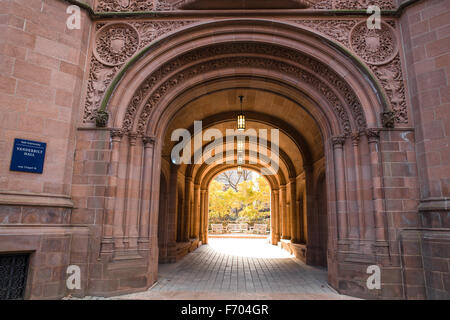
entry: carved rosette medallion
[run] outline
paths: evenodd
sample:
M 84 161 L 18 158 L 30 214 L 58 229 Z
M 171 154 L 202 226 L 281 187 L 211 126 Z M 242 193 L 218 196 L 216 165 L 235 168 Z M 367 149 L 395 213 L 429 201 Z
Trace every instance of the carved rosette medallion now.
M 122 64 L 135 54 L 139 47 L 140 39 L 138 31 L 131 25 L 124 23 L 114 23 L 103 26 L 98 32 L 96 38 L 96 45 L 94 51 L 95 57 L 102 63 L 108 66 L 117 66 Z
M 391 26 L 383 22 L 381 24 L 381 29 L 368 29 L 366 21 L 362 21 L 354 26 L 350 33 L 349 40 L 351 49 L 361 57 L 366 63 L 374 65 L 382 65 L 388 63 L 394 59 L 398 52 L 398 43 L 395 31 Z

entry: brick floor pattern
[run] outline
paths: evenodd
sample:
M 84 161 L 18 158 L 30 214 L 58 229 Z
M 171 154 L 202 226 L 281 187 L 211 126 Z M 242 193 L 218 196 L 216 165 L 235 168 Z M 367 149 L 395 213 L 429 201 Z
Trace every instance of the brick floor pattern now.
M 268 244 L 266 240 L 258 239 L 210 239 L 208 245 L 202 246 L 175 264 L 165 265 L 160 265 L 159 282 L 146 292 L 121 296 L 115 298 L 124 299 L 238 299 L 346 299 L 350 297 L 340 295 L 327 284 L 327 269 L 308 266 L 278 247 Z

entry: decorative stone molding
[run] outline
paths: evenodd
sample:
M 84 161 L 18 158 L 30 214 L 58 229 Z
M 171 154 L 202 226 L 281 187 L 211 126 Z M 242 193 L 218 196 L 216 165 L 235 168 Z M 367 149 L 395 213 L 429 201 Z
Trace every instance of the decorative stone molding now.
M 351 135 L 352 143 L 355 147 L 356 146 L 359 144 L 360 138 L 360 133 L 354 133 Z
M 179 9 L 194 10 L 216 10 L 221 9 L 225 10 L 234 9 L 243 9 L 247 10 L 252 9 L 302 9 L 310 7 L 312 4 L 312 0 L 280 0 L 276 1 L 270 0 L 225 0 L 220 1 L 202 0 L 177 0 L 174 6 Z
M 335 92 L 339 92 L 342 96 L 352 113 L 358 128 L 366 128 L 366 123 L 363 111 L 357 96 L 346 82 L 338 75 L 325 65 L 310 57 L 293 50 L 287 48 L 265 44 L 255 43 L 238 43 L 234 44 L 223 44 L 194 50 L 177 58 L 162 66 L 145 80 L 132 99 L 124 118 L 123 127 L 125 131 L 131 130 L 137 111 L 149 93 L 153 90 L 152 96 L 146 101 L 142 112 L 139 116 L 137 131 L 144 132 L 151 111 L 161 98 L 172 88 L 194 76 L 212 70 L 229 67 L 246 66 L 252 66 L 275 70 L 298 78 L 316 88 L 330 101 L 342 123 L 343 129 L 346 134 L 350 134 L 351 128 L 348 116 L 344 108 Z M 162 78 L 189 63 L 222 54 L 230 54 L 229 58 L 210 60 L 206 63 L 188 68 L 167 80 L 155 89 L 155 87 Z M 256 58 L 248 55 L 262 53 L 275 57 L 284 58 L 302 65 L 305 69 L 273 59 Z M 329 82 L 325 83 L 311 73 L 319 74 Z M 312 71 L 305 70 L 306 68 Z
M 383 10 L 395 9 L 394 0 L 308 0 L 314 3 L 312 8 L 317 9 L 337 10 L 346 9 L 354 10 L 357 9 L 367 9 L 371 5 L 375 5 L 379 7 Z
M 102 128 L 102 127 L 106 127 L 108 123 L 109 118 L 109 114 L 105 111 L 101 110 L 97 112 L 96 121 L 96 126 Z
M 316 20 L 298 20 L 292 21 L 300 25 L 308 27 L 325 35 L 329 37 L 334 40 L 336 40 L 342 44 L 349 49 L 349 36 L 350 32 L 353 28 L 358 22 L 358 20 L 330 20 L 318 19 Z
M 111 129 L 110 133 L 111 137 L 111 138 L 115 139 L 113 138 L 122 138 L 124 134 L 124 131 L 121 129 Z
M 129 142 L 131 146 L 135 146 L 136 144 L 137 139 L 138 135 L 138 133 L 134 132 L 129 132 L 127 133 L 129 141 Z
M 155 143 L 156 139 L 155 137 L 151 136 L 143 136 L 142 139 L 143 139 L 143 143 L 145 146 L 152 145 Z
M 365 131 L 366 136 L 368 137 L 369 143 L 374 142 L 378 142 L 380 138 L 380 130 L 378 129 L 370 128 Z
M 392 121 L 396 123 L 408 123 L 408 114 L 407 109 L 405 88 L 403 80 L 403 76 L 399 54 L 397 54 L 393 61 L 388 64 L 380 66 L 371 66 L 371 68 L 374 72 L 381 83 L 389 99 L 393 113 L 393 119 L 385 119 L 387 125 L 392 125 L 387 127 L 393 127 Z M 386 118 L 384 114 L 382 118 Z
M 345 143 L 346 139 L 346 137 L 342 135 L 338 136 L 332 137 L 331 141 L 334 148 L 342 148 Z
M 140 38 L 140 44 L 138 49 L 140 50 L 148 46 L 151 42 L 160 37 L 167 34 L 174 30 L 181 28 L 190 24 L 194 23 L 196 21 L 185 20 L 187 21 L 181 20 L 183 21 L 163 21 L 141 22 L 135 22 L 129 23 L 138 31 Z
M 367 28 L 367 22 L 364 20 L 355 25 L 350 32 L 349 37 L 349 42 L 352 50 L 362 58 L 366 63 L 374 65 L 383 65 L 393 60 L 393 58 L 398 54 L 398 42 L 395 30 L 388 24 L 384 22 L 381 22 L 381 29 L 375 29 L 371 30 Z
M 18 192 L 0 191 L 0 205 L 19 206 L 33 206 L 46 207 L 69 208 L 73 208 L 74 204 L 69 196 L 63 195 L 57 195 L 42 193 Z
M 395 126 L 395 112 L 393 111 L 387 111 L 382 113 L 382 121 L 383 127 L 388 128 L 394 128 Z
M 222 6 L 215 2 L 213 9 L 229 9 L 233 6 L 239 9 L 243 6 L 250 9 L 267 8 L 308 8 L 320 10 L 365 9 L 370 5 L 377 5 L 383 10 L 391 10 L 395 8 L 394 0 L 283 0 L 278 3 L 271 3 L 267 0 L 264 1 L 260 0 L 242 1 L 243 3 L 239 5 L 239 1 L 235 0 L 232 5 L 226 4 Z M 204 0 L 202 5 L 196 5 L 196 2 L 203 2 L 200 0 L 182 0 L 169 3 L 169 1 L 161 0 L 97 0 L 96 11 L 103 12 L 131 12 L 154 11 L 171 11 L 177 9 L 208 9 L 208 1 Z M 270 3 L 265 5 L 263 2 Z
M 96 35 L 96 44 L 94 50 L 94 54 L 98 61 L 107 66 L 117 66 L 122 64 L 135 54 L 139 47 L 140 39 L 138 31 L 131 25 L 126 23 L 112 23 L 104 26 L 99 29 Z
M 96 11 L 105 12 L 127 12 L 160 11 L 170 11 L 174 8 L 167 2 L 163 0 L 98 0 L 97 2 Z
M 96 47 L 90 63 L 90 71 L 89 75 L 83 120 L 86 123 L 95 121 L 97 117 L 97 112 L 104 94 L 107 88 L 123 63 L 127 61 L 133 54 L 147 46 L 153 41 L 159 37 L 173 30 L 192 23 L 194 21 L 155 21 L 153 22 L 141 22 L 109 24 L 100 23 L 96 25 Z M 131 43 L 131 48 L 119 50 L 120 52 L 115 54 L 115 60 L 107 56 L 107 52 L 116 51 L 119 46 L 124 42 Z M 110 37 L 112 33 L 117 40 L 113 42 Z M 106 55 L 105 59 L 101 58 Z M 119 64 L 111 63 L 111 62 L 115 62 Z M 128 40 L 122 41 L 126 38 Z
M 296 20 L 292 22 L 305 26 L 323 34 L 328 37 L 339 42 L 363 59 L 378 79 L 384 90 L 394 113 L 393 122 L 383 118 L 386 127 L 393 127 L 396 123 L 401 124 L 408 123 L 408 118 L 405 91 L 401 66 L 398 41 L 395 29 L 395 22 L 391 20 L 382 23 L 382 30 L 375 30 L 375 34 L 366 28 L 366 20 L 354 20 L 344 19 L 340 20 L 319 19 L 315 20 Z M 372 51 L 366 51 L 370 47 Z
M 119 30 L 123 28 L 131 28 L 136 31 L 128 30 L 133 35 L 134 42 L 132 51 L 136 52 L 147 46 L 157 38 L 171 31 L 193 23 L 195 21 L 156 21 L 152 22 L 132 22 L 128 24 L 122 23 L 109 25 L 99 23 L 97 27 L 98 32 L 96 38 L 101 45 L 96 48 L 96 53 L 92 58 L 85 105 L 83 122 L 90 122 L 95 121 L 100 103 L 107 88 L 123 63 L 130 59 L 123 59 L 123 55 L 115 54 L 119 57 L 112 61 L 124 61 L 117 65 L 113 65 L 110 57 L 102 60 L 101 55 L 110 52 L 121 45 L 120 39 L 112 43 L 108 32 L 115 25 L 121 26 Z M 374 72 L 384 89 L 394 112 L 394 123 L 407 123 L 408 119 L 405 92 L 399 54 L 397 53 L 395 57 L 389 62 L 383 65 L 367 63 L 369 68 Z M 350 39 L 364 39 L 356 36 L 352 38 L 351 33 L 365 25 L 365 20 L 346 19 L 338 20 L 318 19 L 316 20 L 298 20 L 294 22 L 315 30 L 339 42 L 348 48 L 351 48 Z M 391 39 L 387 42 L 397 45 L 392 39 L 396 39 L 394 27 L 395 23 L 390 20 L 383 24 L 386 33 L 392 35 L 379 38 L 382 43 L 386 39 Z M 398 48 L 390 51 L 397 52 Z M 100 62 L 95 56 L 99 56 Z M 385 124 L 391 125 L 390 121 Z M 385 47 L 385 43 L 381 47 Z

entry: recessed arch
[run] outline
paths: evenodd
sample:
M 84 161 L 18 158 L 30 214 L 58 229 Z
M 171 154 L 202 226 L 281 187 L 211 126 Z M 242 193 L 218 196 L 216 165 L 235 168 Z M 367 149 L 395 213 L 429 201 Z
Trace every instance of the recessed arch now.
M 335 82 L 336 86 L 349 83 L 349 88 L 354 88 L 353 92 L 357 92 L 359 103 L 360 107 L 352 106 L 353 111 L 364 107 L 364 112 L 358 111 L 366 120 L 370 127 L 376 127 L 380 125 L 379 113 L 388 108 L 383 98 L 382 92 L 373 77 L 355 57 L 350 57 L 348 53 L 329 40 L 294 25 L 282 23 L 274 34 L 268 30 L 268 26 L 272 26 L 272 22 L 261 20 L 226 20 L 228 28 L 224 28 L 224 21 L 201 24 L 189 27 L 169 36 L 164 41 L 167 46 L 175 45 L 178 53 L 192 51 L 192 47 L 196 47 L 196 37 L 201 37 L 200 44 L 208 43 L 208 36 L 214 35 L 210 42 L 215 44 L 221 41 L 230 41 L 229 32 L 229 24 L 236 25 L 233 31 L 233 42 L 240 41 L 234 35 L 240 31 L 236 29 L 242 28 L 242 42 L 247 36 L 249 41 L 254 41 L 258 37 L 257 43 L 271 43 L 271 45 L 286 50 L 281 46 L 289 41 L 289 46 L 297 49 L 297 52 L 304 52 L 309 56 L 306 58 L 325 64 L 332 66 L 335 70 L 330 72 L 343 76 L 345 80 Z M 145 75 L 150 75 L 155 68 L 155 64 L 159 65 L 158 59 L 171 60 L 173 53 L 162 58 L 159 51 L 161 44 L 159 41 L 152 52 L 148 47 L 146 53 L 139 55 L 140 59 L 136 59 L 135 63 L 131 63 L 123 68 L 117 79 L 112 84 L 102 103 L 102 109 L 109 105 L 109 110 L 113 115 L 114 126 L 121 125 L 121 120 L 124 116 L 116 106 L 125 106 L 134 99 L 130 96 L 130 92 L 137 91 L 138 84 L 143 82 Z M 183 39 L 183 35 L 190 32 L 189 46 L 185 48 L 187 39 Z M 128 88 L 127 92 L 121 92 L 121 85 Z M 111 102 L 110 97 L 114 90 L 115 94 Z M 207 31 L 201 29 L 207 26 L 211 28 Z M 201 50 L 207 51 L 207 46 Z M 119 88 L 115 86 L 120 82 Z M 271 33 L 270 38 L 266 35 Z M 324 46 L 324 42 L 329 45 Z M 126 77 L 122 78 L 126 72 Z M 218 51 L 213 53 L 217 55 Z
M 122 226 L 104 230 L 113 230 L 112 235 L 107 234 L 104 239 L 114 238 L 120 250 L 131 250 L 128 244 L 136 229 L 143 230 L 139 239 L 147 236 L 141 223 L 148 214 L 154 217 L 149 221 L 157 221 L 158 207 L 152 199 L 156 199 L 160 191 L 158 186 L 148 188 L 161 173 L 162 168 L 168 177 L 169 197 L 166 213 L 162 213 L 168 224 L 159 227 L 170 233 L 165 249 L 167 261 L 175 261 L 205 241 L 207 198 L 206 182 L 219 170 L 226 168 L 218 163 L 212 165 L 180 166 L 170 163 L 166 153 L 168 133 L 178 125 L 192 133 L 192 121 L 196 118 L 204 121 L 206 128 L 231 126 L 238 105 L 231 101 L 222 108 L 202 109 L 200 105 L 210 97 L 236 96 L 243 91 L 249 96 L 269 98 L 279 102 L 264 107 L 257 103 L 251 104 L 245 112 L 251 125 L 257 127 L 279 128 L 287 141 L 279 153 L 283 160 L 282 170 L 273 174 L 272 182 L 276 222 L 272 240 L 274 244 L 282 240 L 295 255 L 311 265 L 325 260 L 335 276 L 339 253 L 374 242 L 381 243 L 387 239 L 383 205 L 372 182 L 378 173 L 375 154 L 378 149 L 378 130 L 382 125 L 380 114 L 387 109 L 381 91 L 361 64 L 334 44 L 312 32 L 287 23 L 271 28 L 270 21 L 229 19 L 212 23 L 201 23 L 182 30 L 165 38 L 125 67 L 113 83 L 104 104 L 110 114 L 109 125 L 120 138 L 113 140 L 112 150 L 122 155 L 115 173 L 120 179 L 111 179 L 116 195 L 112 204 L 115 224 L 126 221 Z M 321 229 L 318 223 L 327 224 L 327 249 L 320 243 L 315 242 L 313 231 Z M 326 202 L 326 219 L 318 219 L 317 193 L 324 194 L 320 199 Z M 363 178 L 359 171 L 362 165 L 371 169 Z M 366 234 L 359 234 L 361 220 L 365 225 Z M 329 277 L 333 286 L 338 287 L 338 278 Z M 146 196 L 141 198 L 134 195 L 136 189 Z M 264 166 L 257 162 L 253 169 Z M 321 169 L 325 174 L 317 174 Z

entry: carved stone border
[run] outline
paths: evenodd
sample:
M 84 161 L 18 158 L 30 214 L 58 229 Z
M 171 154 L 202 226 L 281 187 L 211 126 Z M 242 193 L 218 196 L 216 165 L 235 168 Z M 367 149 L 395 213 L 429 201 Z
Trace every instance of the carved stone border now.
M 93 53 L 97 60 L 104 64 L 104 65 L 113 67 L 115 66 L 122 65 L 138 51 L 140 43 L 140 36 L 138 30 L 132 25 L 127 23 L 121 22 L 113 23 L 107 24 L 103 26 L 96 32 L 95 39 L 95 44 Z M 110 39 L 111 35 L 106 38 L 104 33 L 110 31 L 114 32 L 113 33 L 121 28 L 123 29 L 127 28 L 135 33 L 135 40 L 126 38 L 124 39 L 117 39 L 117 41 L 122 40 L 125 48 L 124 52 L 125 56 L 119 61 L 113 62 L 107 61 L 101 57 L 103 56 L 99 51 L 100 49 L 112 51 L 112 48 L 106 48 L 99 45 L 102 44 L 106 44 L 104 43 L 115 39 Z M 134 48 L 129 48 L 131 44 Z M 114 34 L 111 36 L 115 36 Z M 136 43 L 129 43 L 134 42 Z
M 353 26 L 349 33 L 349 38 L 348 42 L 350 46 L 351 50 L 360 56 L 367 64 L 374 65 L 383 65 L 388 63 L 392 61 L 398 53 L 399 49 L 398 37 L 395 30 L 387 23 L 381 21 L 381 26 L 382 30 L 388 30 L 391 37 L 393 39 L 391 45 L 387 46 L 393 51 L 383 59 L 378 60 L 380 61 L 372 61 L 368 59 L 361 53 L 359 49 L 355 44 L 353 40 L 355 35 L 359 28 L 363 26 L 367 29 L 367 25 L 366 20 L 360 22 Z M 380 46 L 377 51 L 373 53 L 373 55 L 379 57 L 384 54 L 385 48 L 382 47 L 387 45 L 380 42 L 377 44 Z M 368 30 L 366 34 L 366 42 L 369 36 L 368 33 L 374 32 L 373 33 L 379 36 L 380 32 L 376 29 L 372 30 Z M 377 41 L 380 41 L 379 37 Z
M 156 84 L 164 77 L 189 63 L 203 59 L 225 54 L 244 55 L 240 57 L 235 57 L 234 63 L 238 65 L 249 66 L 255 63 L 259 67 L 264 60 L 263 67 L 272 69 L 293 75 L 317 88 L 335 109 L 336 113 L 341 120 L 345 133 L 350 134 L 351 129 L 347 114 L 340 101 L 328 85 L 308 71 L 280 61 L 274 57 L 286 59 L 308 67 L 308 69 L 326 79 L 344 99 L 352 114 L 358 128 L 363 128 L 367 126 L 363 110 L 356 95 L 348 84 L 337 74 L 325 65 L 310 57 L 288 48 L 265 44 L 255 43 L 234 43 L 232 44 L 222 44 L 194 50 L 179 57 L 163 65 L 148 77 L 134 95 L 127 109 L 123 122 L 123 129 L 128 132 L 132 128 L 137 111 L 147 95 L 154 89 Z M 151 110 L 166 93 L 173 87 L 193 76 L 197 75 L 215 68 L 226 67 L 227 60 L 221 59 L 216 59 L 211 62 L 193 66 L 177 74 L 159 86 L 145 103 L 144 108 L 138 121 L 138 131 L 144 131 Z M 257 58 L 245 56 L 245 54 L 257 54 L 262 52 L 275 58 L 255 60 Z M 228 58 L 228 63 L 233 60 Z

